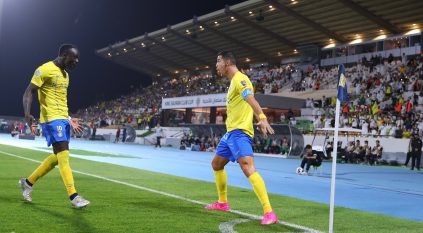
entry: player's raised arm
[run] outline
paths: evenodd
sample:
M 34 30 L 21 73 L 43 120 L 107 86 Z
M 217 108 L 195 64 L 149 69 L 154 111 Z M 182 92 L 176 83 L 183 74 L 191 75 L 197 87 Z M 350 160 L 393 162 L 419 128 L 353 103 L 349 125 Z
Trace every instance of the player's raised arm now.
M 34 92 L 35 94 L 39 87 L 35 85 L 32 83 L 30 83 L 26 89 L 23 96 L 23 105 L 25 117 L 26 122 L 28 123 L 29 127 L 32 127 L 33 121 L 34 123 L 34 118 L 31 114 L 30 112 L 33 98 Z
M 267 133 L 272 134 L 274 134 L 274 130 L 273 129 L 269 124 L 267 120 L 267 118 L 263 112 L 261 107 L 254 97 L 253 95 L 249 95 L 244 98 L 244 99 L 252 108 L 256 117 L 258 122 L 258 126 L 260 127 L 260 130 L 263 134 L 263 136 L 266 140 L 267 136 Z

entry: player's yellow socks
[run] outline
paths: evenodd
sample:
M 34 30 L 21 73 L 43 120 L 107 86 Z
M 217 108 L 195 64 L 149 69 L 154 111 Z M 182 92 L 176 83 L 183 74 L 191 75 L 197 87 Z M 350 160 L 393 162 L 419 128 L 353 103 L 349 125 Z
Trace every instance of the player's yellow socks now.
M 272 210 L 266 189 L 265 184 L 262 178 L 259 174 L 258 172 L 254 172 L 253 174 L 248 177 L 253 187 L 254 191 L 256 194 L 259 200 L 262 205 L 264 213 L 271 212 Z
M 69 196 L 76 193 L 76 190 L 74 186 L 74 181 L 71 168 L 70 169 L 69 160 L 69 150 L 65 150 L 58 153 L 57 152 L 58 166 L 59 164 L 60 173 L 66 188 Z
M 226 173 L 224 169 L 221 170 L 217 171 L 214 171 L 216 187 L 217 187 L 218 195 L 219 197 L 218 202 L 224 203 L 222 202 L 227 202 L 227 177 Z
M 52 154 L 48 156 L 41 164 L 27 179 L 31 184 L 35 184 L 35 183 L 38 179 L 42 177 L 54 168 L 58 163 L 58 162 L 57 158 L 55 154 Z

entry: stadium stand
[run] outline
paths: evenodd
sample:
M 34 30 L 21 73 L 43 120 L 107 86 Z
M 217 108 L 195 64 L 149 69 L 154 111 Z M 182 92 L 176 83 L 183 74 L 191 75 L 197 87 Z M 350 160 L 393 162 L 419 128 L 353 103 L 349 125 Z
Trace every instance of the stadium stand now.
M 337 64 L 345 64 L 350 97 L 349 102 L 342 107 L 341 126 L 361 129 L 363 137 L 385 137 L 408 138 L 411 133 L 423 128 L 422 117 L 423 95 L 421 89 L 422 76 L 421 57 L 422 34 L 415 22 L 418 11 L 412 4 L 390 3 L 391 7 L 383 7 L 382 1 L 374 0 L 357 3 L 331 2 L 327 9 L 322 7 L 318 1 L 306 2 L 299 1 L 285 6 L 279 1 L 266 1 L 250 0 L 224 9 L 149 33 L 97 50 L 98 55 L 108 60 L 151 76 L 153 84 L 111 101 L 103 102 L 79 111 L 78 115 L 86 121 L 102 125 L 131 124 L 139 129 L 150 129 L 164 119 L 163 112 L 170 121 L 162 123 L 174 126 L 187 122 L 203 125 L 209 124 L 211 115 L 203 114 L 204 108 L 197 115 L 187 111 L 163 111 L 161 107 L 161 98 L 168 98 L 226 93 L 229 81 L 216 76 L 213 68 L 217 51 L 232 49 L 238 56 L 239 66 L 250 78 L 254 85 L 256 93 L 304 99 L 304 109 L 294 109 L 295 114 L 288 114 L 288 108 L 272 116 L 272 123 L 285 123 L 296 127 L 306 134 L 317 128 L 332 126 L 337 82 Z M 407 14 L 391 14 L 388 8 L 402 7 Z M 215 122 L 223 123 L 225 115 L 220 111 Z M 252 31 L 261 35 L 259 41 L 250 36 Z M 280 28 L 291 28 L 296 26 L 296 30 L 281 31 Z M 276 144 L 281 145 L 284 138 L 276 138 Z M 256 144 L 270 143 L 257 139 Z M 351 32 L 351 28 L 360 28 L 360 31 Z M 192 137 L 202 138 L 203 132 Z M 335 26 L 330 22 L 340 22 Z

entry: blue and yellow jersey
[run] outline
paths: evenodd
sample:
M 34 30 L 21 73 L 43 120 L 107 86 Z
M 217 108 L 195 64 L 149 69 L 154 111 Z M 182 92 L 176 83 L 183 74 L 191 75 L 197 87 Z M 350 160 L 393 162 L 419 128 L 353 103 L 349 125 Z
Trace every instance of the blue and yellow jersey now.
M 242 73 L 238 71 L 234 76 L 231 81 L 229 89 L 227 95 L 227 100 L 226 104 L 227 110 L 227 117 L 226 122 L 227 132 L 237 129 L 241 130 L 245 133 L 252 137 L 254 136 L 253 120 L 254 114 L 252 107 L 244 100 L 243 95 L 244 91 L 248 89 L 251 93 L 254 93 L 253 86 L 251 82 L 247 76 Z
M 66 71 L 62 70 L 58 67 L 51 61 L 39 66 L 31 79 L 31 83 L 39 87 L 38 92 L 38 97 L 40 105 L 40 123 L 51 122 L 49 121 L 60 119 L 68 119 L 67 91 L 69 83 L 69 76 Z

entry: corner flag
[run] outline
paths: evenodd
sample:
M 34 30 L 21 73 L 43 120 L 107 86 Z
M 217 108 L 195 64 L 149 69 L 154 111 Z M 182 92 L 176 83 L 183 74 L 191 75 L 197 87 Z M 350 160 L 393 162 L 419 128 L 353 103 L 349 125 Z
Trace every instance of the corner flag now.
M 338 91 L 336 104 L 335 115 L 334 143 L 332 144 L 338 145 L 339 117 L 340 119 L 340 108 L 341 102 L 346 102 L 348 99 L 347 85 L 346 84 L 345 69 L 343 64 L 339 65 L 338 78 Z M 329 233 L 333 233 L 334 217 L 335 190 L 336 172 L 337 150 L 337 146 L 334 146 L 332 154 L 333 154 L 332 162 L 331 181 L 330 207 L 329 220 Z
M 345 102 L 348 100 L 348 96 L 346 80 L 345 73 L 345 69 L 343 64 L 342 63 L 339 67 L 338 76 L 338 91 L 337 98 L 338 98 L 340 102 Z

